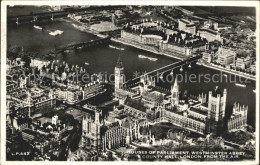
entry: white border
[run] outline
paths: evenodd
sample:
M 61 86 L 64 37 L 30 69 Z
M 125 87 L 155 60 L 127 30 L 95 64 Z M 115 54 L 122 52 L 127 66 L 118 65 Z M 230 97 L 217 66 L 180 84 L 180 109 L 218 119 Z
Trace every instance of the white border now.
M 1 67 L 1 135 L 0 133 L 1 141 L 1 148 L 0 152 L 1 160 L 0 164 L 15 164 L 44 164 L 62 164 L 66 163 L 71 164 L 86 164 L 84 163 L 98 164 L 102 163 L 107 164 L 145 164 L 163 164 L 167 163 L 182 164 L 187 164 L 188 162 L 126 162 L 127 161 L 121 162 L 66 162 L 56 161 L 50 162 L 26 161 L 28 162 L 10 161 L 6 162 L 6 154 L 5 147 L 6 139 L 5 135 L 6 127 L 6 110 L 6 70 L 5 72 L 6 64 L 6 6 L 9 5 L 135 5 L 172 6 L 176 6 L 180 5 L 187 6 L 227 6 L 256 7 L 256 16 L 257 26 L 256 30 L 257 34 L 256 41 L 256 52 L 257 60 L 256 64 L 257 68 L 256 87 L 256 133 L 257 136 L 256 141 L 256 161 L 230 162 L 190 162 L 188 163 L 195 164 L 233 164 L 259 164 L 259 101 L 259 73 L 260 75 L 259 68 L 259 12 L 259 2 L 257 1 L 200 1 L 171 1 L 161 0 L 143 1 L 129 0 L 113 1 L 108 0 L 106 1 L 96 0 L 94 1 L 2 1 L 1 4 Z

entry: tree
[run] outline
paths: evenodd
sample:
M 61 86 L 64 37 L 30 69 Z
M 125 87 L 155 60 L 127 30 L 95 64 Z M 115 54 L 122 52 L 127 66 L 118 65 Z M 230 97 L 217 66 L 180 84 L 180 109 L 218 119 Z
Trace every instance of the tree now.
M 70 146 L 69 146 L 72 152 L 76 151 L 78 149 L 80 138 L 81 137 L 76 131 L 72 136 L 70 143 Z
M 27 67 L 29 67 L 31 62 L 30 56 L 29 58 L 27 55 L 23 55 L 21 58 L 21 60 L 25 62 L 24 66 Z
M 113 155 L 111 151 L 110 151 L 107 153 L 108 157 L 108 161 L 113 161 L 114 160 Z
M 128 157 L 128 161 L 137 161 L 138 160 L 138 156 L 135 154 L 130 154 Z

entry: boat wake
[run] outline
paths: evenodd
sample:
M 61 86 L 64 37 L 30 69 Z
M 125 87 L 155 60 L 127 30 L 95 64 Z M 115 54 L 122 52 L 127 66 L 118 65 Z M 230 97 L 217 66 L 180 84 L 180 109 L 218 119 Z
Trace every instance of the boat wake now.
M 36 25 L 32 26 L 36 29 L 41 30 L 43 30 L 43 28 L 39 26 Z
M 109 47 L 114 49 L 121 50 L 126 50 L 123 48 L 121 48 L 113 46 L 114 45 L 109 45 Z
M 246 87 L 246 85 L 244 84 L 235 83 L 236 86 L 242 87 Z
M 158 59 L 157 58 L 153 58 L 142 55 L 138 55 L 139 58 L 148 59 L 152 61 L 157 61 Z
M 64 31 L 58 30 L 50 31 L 49 29 L 49 35 L 55 36 L 60 35 L 64 33 Z

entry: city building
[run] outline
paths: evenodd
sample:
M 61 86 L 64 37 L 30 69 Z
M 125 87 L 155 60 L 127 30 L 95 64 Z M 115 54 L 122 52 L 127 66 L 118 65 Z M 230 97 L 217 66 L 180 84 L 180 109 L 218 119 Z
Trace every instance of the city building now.
M 211 42 L 217 40 L 215 41 L 220 41 L 222 44 L 223 40 L 218 32 L 210 29 L 202 28 L 204 29 L 200 29 L 199 28 L 198 33 L 200 36 L 201 37 L 207 39 L 208 42 Z
M 82 91 L 83 89 L 82 94 L 84 96 L 82 96 L 84 100 L 91 97 L 95 96 L 100 93 L 104 91 L 104 86 L 102 82 L 97 81 L 84 85 Z
M 193 34 L 193 35 L 196 34 L 196 27 L 194 22 L 186 19 L 179 19 L 178 22 L 178 28 L 179 30 L 187 32 Z
M 254 73 L 256 73 L 256 64 L 251 64 L 250 67 L 250 71 Z
M 39 112 L 40 110 L 48 108 L 52 108 L 56 107 L 56 99 L 55 92 L 52 90 L 51 89 L 48 95 L 48 96 L 41 97 L 38 99 L 34 101 L 35 113 Z
M 125 25 L 121 31 L 121 38 L 128 42 L 133 43 L 139 43 L 149 46 L 153 46 L 149 48 L 159 51 L 158 50 L 165 52 L 169 52 L 169 54 L 175 53 L 187 56 L 190 56 L 199 52 L 204 52 L 205 48 L 206 41 L 201 39 L 201 37 L 195 35 L 195 32 L 186 31 L 182 31 L 179 29 L 174 29 L 174 26 L 166 23 L 158 22 L 160 21 L 155 22 L 148 20 L 144 21 L 142 22 L 134 24 L 130 22 Z
M 225 30 L 230 30 L 232 27 L 232 25 L 226 24 L 217 24 L 214 26 L 214 30 L 220 31 Z
M 219 47 L 217 54 L 218 58 L 217 56 L 217 62 L 222 65 L 225 66 L 232 64 L 236 63 L 235 62 L 236 54 L 237 53 L 229 48 L 221 46 L 222 47 Z
M 13 124 L 13 128 L 15 128 L 17 130 L 23 130 L 28 128 L 30 123 L 30 119 L 28 117 L 22 118 L 18 117 L 20 118 L 14 117 L 13 122 L 12 120 Z
M 37 133 L 29 129 L 26 129 L 22 131 L 22 138 L 26 141 L 32 141 L 37 137 Z
M 210 50 L 203 52 L 202 53 L 202 60 L 203 58 L 206 62 L 211 63 L 214 55 L 214 51 L 208 51 Z
M 100 126 L 101 128 L 100 114 L 100 110 L 96 109 L 94 109 L 93 113 L 87 115 L 83 117 L 82 124 L 82 142 L 83 146 L 85 146 L 89 148 L 91 148 L 97 151 L 98 150 L 99 150 L 102 148 L 101 143 Z
M 235 64 L 236 68 L 242 69 L 246 69 L 246 68 L 250 67 L 251 61 L 252 61 L 250 57 L 251 56 L 246 56 L 248 57 L 237 57 Z
M 119 56 L 116 66 L 114 70 L 115 82 L 114 80 L 115 85 L 114 92 L 115 97 L 125 97 L 124 93 L 122 96 L 120 94 L 122 90 L 123 86 L 124 82 L 125 84 L 125 79 L 124 68 L 122 62 L 120 58 L 120 56 Z
M 228 121 L 228 131 L 230 131 L 242 128 L 242 127 L 247 125 L 247 120 L 248 106 L 245 107 L 244 105 L 242 106 L 238 104 L 240 103 L 234 103 L 233 107 L 233 111 L 229 120 Z
M 118 17 L 116 18 L 121 18 L 125 15 L 122 10 L 116 10 L 114 14 Z
M 38 67 L 40 70 L 43 66 L 47 66 L 48 64 L 48 62 L 40 59 L 34 58 L 35 59 L 31 59 L 30 67 Z
M 218 23 L 211 20 L 206 20 L 208 21 L 205 21 L 203 25 L 204 25 L 203 28 L 210 29 L 214 29 L 215 31 L 218 26 Z
M 118 97 L 120 105 L 119 107 L 115 108 L 114 113 L 110 113 L 109 116 L 117 116 L 118 114 L 127 116 L 129 115 L 135 118 L 142 119 L 149 121 L 150 123 L 167 121 L 191 131 L 193 131 L 202 134 L 206 134 L 210 133 L 219 134 L 221 129 L 223 129 L 224 121 L 226 110 L 226 106 L 227 90 L 221 91 L 217 85 L 214 91 L 209 91 L 208 97 L 206 94 L 202 94 L 197 97 L 188 97 L 185 91 L 181 97 L 178 83 L 176 78 L 170 91 L 158 90 L 155 85 L 154 80 L 147 75 L 140 77 L 140 82 L 130 87 L 131 91 L 137 91 L 132 95 L 128 97 L 126 93 L 130 90 L 127 86 L 126 82 L 123 86 L 127 87 L 121 89 L 120 94 L 124 97 Z M 125 90 L 125 94 L 126 95 L 122 94 Z
M 217 133 L 222 128 L 223 120 L 225 116 L 226 105 L 227 91 L 225 88 L 223 92 L 221 92 L 218 86 L 217 85 L 214 91 L 209 91 L 208 104 L 208 108 L 207 119 L 208 123 L 207 132 Z

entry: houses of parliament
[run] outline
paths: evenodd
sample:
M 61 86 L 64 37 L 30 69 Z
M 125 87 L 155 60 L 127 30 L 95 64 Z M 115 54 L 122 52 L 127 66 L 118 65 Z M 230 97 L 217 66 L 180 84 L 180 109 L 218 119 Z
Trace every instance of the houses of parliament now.
M 189 96 L 186 91 L 182 96 L 181 93 L 176 75 L 175 78 L 174 83 L 169 91 L 158 87 L 154 79 L 148 75 L 142 75 L 139 82 L 129 85 L 125 78 L 123 64 L 119 56 L 119 58 L 114 70 L 115 79 L 114 88 L 114 97 L 119 101 L 119 105 L 113 108 L 104 119 L 101 119 L 101 111 L 94 108 L 94 113 L 86 116 L 83 118 L 82 135 L 82 146 L 87 145 L 97 150 L 116 149 L 122 146 L 126 146 L 130 145 L 132 141 L 139 140 L 148 144 L 154 144 L 157 139 L 151 134 L 151 125 L 161 122 L 169 122 L 191 132 L 195 132 L 202 135 L 213 134 L 220 135 L 224 130 L 229 131 L 240 128 L 247 124 L 247 117 L 248 107 L 235 103 L 231 115 L 226 115 L 227 107 L 226 102 L 228 93 L 226 89 L 221 89 L 217 86 L 207 94 L 203 93 L 196 96 Z

